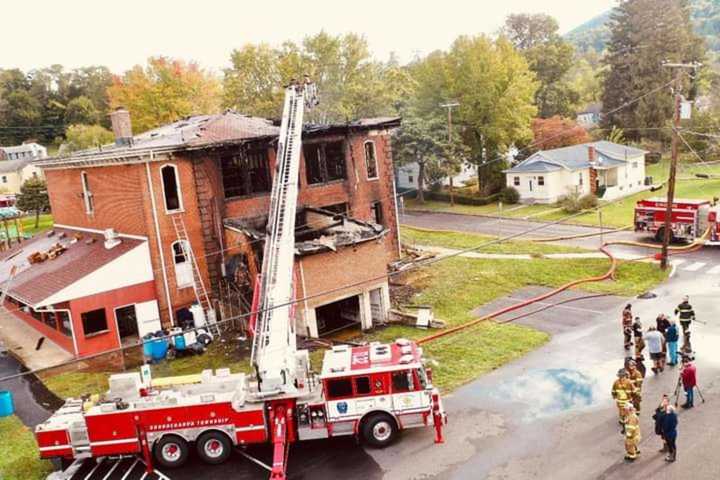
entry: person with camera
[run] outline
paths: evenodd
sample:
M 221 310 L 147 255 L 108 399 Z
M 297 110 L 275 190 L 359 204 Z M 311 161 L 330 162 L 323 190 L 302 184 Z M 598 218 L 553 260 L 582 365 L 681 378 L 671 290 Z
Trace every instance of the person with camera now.
M 663 438 L 666 442 L 668 454 L 665 459 L 668 462 L 675 462 L 677 454 L 677 444 L 676 446 L 678 431 L 677 433 L 678 419 L 677 414 L 674 407 L 668 402 L 665 409 L 665 412 L 662 418 L 662 426 Z
M 663 443 L 660 453 L 668 453 L 668 446 L 663 433 L 663 424 L 664 418 L 668 405 L 670 405 L 670 400 L 667 394 L 664 394 L 659 405 L 656 409 L 652 417 L 655 423 L 655 432 L 661 439 Z
M 697 384 L 696 369 L 689 356 L 683 354 L 682 363 L 682 367 L 680 375 L 681 377 L 682 385 L 686 395 L 686 402 L 681 407 L 686 409 L 693 408 L 694 404 L 694 390 Z
M 667 348 L 669 360 L 667 364 L 671 366 L 677 365 L 678 361 L 678 351 L 677 346 L 679 339 L 679 334 L 677 326 L 674 321 L 671 320 L 665 332 L 665 337 Z

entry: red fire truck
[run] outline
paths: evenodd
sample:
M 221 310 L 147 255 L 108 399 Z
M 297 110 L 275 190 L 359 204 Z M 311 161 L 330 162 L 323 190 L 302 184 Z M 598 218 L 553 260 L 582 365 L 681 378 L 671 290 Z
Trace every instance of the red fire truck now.
M 708 200 L 684 199 L 675 199 L 672 205 L 671 229 L 671 240 L 692 242 L 702 235 L 710 226 L 710 233 L 706 245 L 720 244 L 720 208 Z M 664 236 L 667 202 L 664 198 L 655 197 L 636 202 L 634 222 L 636 232 L 647 232 L 653 234 L 657 241 L 662 241 Z
M 273 447 L 273 464 L 267 467 L 271 479 L 285 479 L 288 448 L 294 441 L 356 435 L 371 446 L 383 447 L 391 443 L 401 429 L 434 426 L 436 443 L 442 442 L 442 427 L 446 420 L 439 393 L 432 385 L 430 371 L 424 367 L 421 348 L 407 340 L 353 347 L 337 346 L 326 352 L 321 375 L 311 373 L 308 350 L 298 350 L 296 344 L 293 283 L 294 237 L 303 111 L 306 102 L 313 99 L 312 84 L 306 83 L 287 86 L 277 152 L 278 164 L 274 180 L 267 236 L 265 242 L 261 280 L 257 288 L 251 321 L 253 336 L 251 363 L 255 372 L 251 376 L 222 369 L 189 376 L 153 380 L 149 366 L 143 366 L 140 373 L 127 373 L 110 376 L 108 393 L 92 401 L 70 399 L 46 421 L 36 428 L 36 437 L 42 458 L 75 459 L 140 455 L 151 473 L 154 462 L 166 467 L 179 467 L 187 461 L 191 448 L 207 463 L 216 464 L 226 460 L 234 447 L 270 442 Z

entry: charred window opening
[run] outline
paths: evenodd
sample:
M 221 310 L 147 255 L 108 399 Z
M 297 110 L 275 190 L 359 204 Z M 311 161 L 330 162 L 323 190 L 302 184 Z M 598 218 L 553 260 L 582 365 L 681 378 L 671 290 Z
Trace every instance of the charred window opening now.
M 268 165 L 267 150 L 260 148 L 242 150 L 239 154 L 223 157 L 221 159 L 221 169 L 225 198 L 240 197 L 260 193 L 269 192 L 271 184 Z
M 374 202 L 372 205 L 372 213 L 373 217 L 372 218 L 373 222 L 379 225 L 383 225 L 383 217 L 382 206 L 381 202 Z
M 345 158 L 345 150 L 343 141 L 335 141 L 337 142 L 319 143 L 305 145 L 303 150 L 305 160 L 307 184 L 313 184 L 326 183 L 332 181 L 346 179 Z
M 169 164 L 161 167 L 161 173 L 165 206 L 167 212 L 171 212 L 181 210 L 182 208 L 180 197 L 180 191 L 177 167 L 174 165 Z
M 330 212 L 340 215 L 344 215 L 345 216 L 349 214 L 348 207 L 348 203 L 339 203 L 337 204 L 333 204 L 321 207 L 321 209 Z
M 365 159 L 368 179 L 374 179 L 378 178 L 377 161 L 376 162 L 375 146 L 374 142 L 370 141 L 366 141 L 364 145 Z
M 106 317 L 105 308 L 85 312 L 81 314 L 83 329 L 85 336 L 103 332 L 108 330 L 108 325 Z

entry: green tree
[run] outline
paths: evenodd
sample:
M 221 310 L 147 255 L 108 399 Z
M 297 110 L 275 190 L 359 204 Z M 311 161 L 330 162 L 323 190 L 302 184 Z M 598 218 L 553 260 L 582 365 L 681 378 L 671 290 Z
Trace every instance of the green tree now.
M 64 118 L 65 124 L 69 125 L 78 124 L 85 124 L 90 125 L 98 123 L 99 118 L 99 114 L 93 102 L 87 97 L 83 96 L 79 96 L 70 101 L 65 108 Z
M 139 133 L 179 119 L 187 115 L 216 113 L 220 109 L 220 83 L 214 76 L 203 70 L 194 62 L 189 63 L 164 57 L 150 57 L 145 68 L 137 66 L 128 71 L 121 77 L 115 77 L 112 85 L 107 89 L 111 108 L 124 107 L 130 111 L 134 129 Z
M 616 125 L 624 129 L 629 138 L 637 139 L 643 136 L 657 139 L 661 138 L 660 131 L 646 129 L 664 127 L 672 116 L 673 102 L 669 86 L 665 87 L 672 79 L 674 72 L 662 66 L 662 61 L 677 62 L 701 61 L 704 55 L 702 40 L 693 33 L 687 0 L 623 0 L 612 13 L 610 22 L 611 36 L 604 62 L 608 68 L 603 79 L 603 126 L 608 127 Z M 688 91 L 687 78 L 683 90 Z
M 41 212 L 48 210 L 50 206 L 46 182 L 39 178 L 30 178 L 21 185 L 19 196 L 18 194 L 16 205 L 19 210 L 29 212 L 35 212 L 35 228 L 39 227 L 39 217 Z
M 0 133 L 5 142 L 10 143 L 20 143 L 24 140 L 33 136 L 36 131 L 35 128 L 41 124 L 42 120 L 42 105 L 26 90 L 16 90 L 1 96 L 0 101 L 0 126 L 7 126 Z
M 112 132 L 99 125 L 92 125 L 76 124 L 68 127 L 66 131 L 66 140 L 61 147 L 63 153 L 99 147 L 113 142 L 114 136 Z
M 548 118 L 555 115 L 568 116 L 573 116 L 580 98 L 580 94 L 573 86 L 568 77 L 568 73 L 574 64 L 574 48 L 558 34 L 559 27 L 556 20 L 551 16 L 544 14 L 514 14 L 507 17 L 503 32 L 517 49 L 522 52 L 528 62 L 530 68 L 536 75 L 539 85 L 535 98 L 539 116 L 543 118 Z

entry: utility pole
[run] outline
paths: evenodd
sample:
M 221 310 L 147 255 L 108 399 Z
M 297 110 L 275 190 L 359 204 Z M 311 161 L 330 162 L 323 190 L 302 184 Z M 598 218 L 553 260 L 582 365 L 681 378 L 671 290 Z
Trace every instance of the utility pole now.
M 450 148 L 452 140 L 452 108 L 460 106 L 458 102 L 448 102 L 450 103 L 440 104 L 440 107 L 447 109 L 448 135 L 448 147 Z M 449 171 L 449 185 L 450 205 L 454 207 L 453 178 L 453 171 Z
M 682 96 L 680 92 L 681 88 L 682 73 L 684 69 L 691 69 L 695 71 L 702 65 L 698 62 L 688 63 L 673 63 L 663 62 L 663 67 L 675 69 L 675 79 L 673 83 L 674 102 L 673 117 L 673 128 L 671 152 L 671 158 L 666 205 L 664 231 L 660 265 L 662 270 L 666 270 L 668 266 L 668 252 L 670 240 L 672 236 L 672 207 L 674 200 L 678 155 L 680 119 Z

